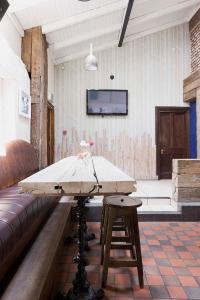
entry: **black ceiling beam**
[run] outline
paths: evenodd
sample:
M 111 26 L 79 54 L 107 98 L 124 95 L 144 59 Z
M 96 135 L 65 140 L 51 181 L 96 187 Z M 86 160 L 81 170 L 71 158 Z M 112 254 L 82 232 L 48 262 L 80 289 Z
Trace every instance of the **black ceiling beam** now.
M 7 0 L 0 0 L 0 22 L 6 12 L 9 6 L 9 4 Z
M 134 1 L 135 0 L 129 0 L 127 8 L 125 17 L 121 33 L 119 41 L 118 47 L 122 47 L 123 43 L 127 28 L 131 13 Z

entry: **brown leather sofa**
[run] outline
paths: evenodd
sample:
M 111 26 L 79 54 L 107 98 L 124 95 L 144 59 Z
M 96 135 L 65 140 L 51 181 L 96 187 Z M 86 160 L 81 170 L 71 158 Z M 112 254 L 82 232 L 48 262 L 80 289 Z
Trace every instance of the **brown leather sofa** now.
M 29 176 L 38 171 L 38 160 L 37 153 L 33 146 L 26 142 L 21 140 L 16 140 L 6 145 L 6 156 L 1 156 L 0 159 L 0 279 L 2 279 L 24 250 L 29 243 L 34 237 L 45 222 L 59 201 L 59 197 L 36 197 L 29 194 L 21 194 L 17 184 L 19 181 Z

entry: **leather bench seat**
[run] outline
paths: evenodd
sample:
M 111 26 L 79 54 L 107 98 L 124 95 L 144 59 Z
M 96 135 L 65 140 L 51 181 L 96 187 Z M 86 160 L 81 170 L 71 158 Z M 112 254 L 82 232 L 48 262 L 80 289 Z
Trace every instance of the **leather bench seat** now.
M 40 213 L 48 210 L 56 203 L 55 199 L 48 199 L 45 197 L 35 197 L 31 195 L 27 194 L 16 194 L 17 189 L 12 189 L 6 189 L 8 194 L 4 192 L 0 194 L 0 264 L 13 249 L 15 245 L 23 236 L 27 231 L 29 227 L 35 220 L 39 215 Z
M 53 209 L 58 203 L 59 197 L 43 197 L 35 196 L 28 194 L 20 193 L 20 189 L 16 186 L 0 190 L 0 265 L 4 265 L 11 254 L 12 256 L 15 249 L 19 242 L 27 238 L 25 237 L 30 231 L 30 238 L 33 234 L 31 231 L 32 230 L 33 224 L 37 223 L 38 219 L 44 220 L 46 219 L 45 215 L 47 216 Z
M 34 239 L 58 203 L 60 197 L 40 197 L 22 193 L 17 183 L 30 176 L 39 170 L 38 154 L 35 148 L 27 142 L 20 140 L 16 140 L 6 144 L 6 156 L 0 156 L 0 236 L 0 280 L 12 270 L 12 266 L 19 261 L 27 247 Z

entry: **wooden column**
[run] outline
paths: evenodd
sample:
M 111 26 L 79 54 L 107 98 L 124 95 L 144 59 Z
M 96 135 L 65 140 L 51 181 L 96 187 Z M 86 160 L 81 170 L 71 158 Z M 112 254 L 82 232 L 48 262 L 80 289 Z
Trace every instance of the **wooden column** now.
M 36 27 L 25 31 L 24 37 L 22 41 L 22 59 L 25 64 L 28 71 L 30 75 L 31 81 L 31 110 L 32 108 L 31 117 L 31 142 L 34 147 L 38 150 L 39 162 L 39 167 L 40 169 L 44 168 L 47 164 L 47 91 L 48 85 L 47 87 L 48 74 L 47 69 L 48 65 L 47 58 L 47 44 L 45 35 L 43 35 L 41 27 Z

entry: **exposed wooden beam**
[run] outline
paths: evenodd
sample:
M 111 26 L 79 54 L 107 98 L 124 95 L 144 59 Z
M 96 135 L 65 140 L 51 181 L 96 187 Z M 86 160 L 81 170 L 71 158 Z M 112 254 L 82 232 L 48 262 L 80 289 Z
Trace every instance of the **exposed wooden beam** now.
M 26 66 L 27 70 L 31 75 L 31 142 L 38 151 L 39 163 L 39 168 L 44 168 L 47 164 L 47 90 L 48 86 L 47 84 L 48 78 L 47 65 L 48 67 L 47 56 L 47 46 L 46 37 L 42 33 L 41 27 L 36 27 L 25 31 L 25 35 L 22 40 L 22 59 Z
M 54 52 L 55 51 L 72 46 L 73 45 L 81 43 L 96 38 L 109 34 L 119 31 L 121 27 L 121 24 L 116 24 L 110 26 L 105 29 L 104 28 L 100 30 L 91 32 L 88 33 L 65 41 L 52 44 L 52 48 Z M 51 45 L 50 46 L 51 48 Z
M 119 11 L 125 8 L 127 4 L 127 0 L 120 0 L 114 3 L 93 9 L 77 15 L 72 16 L 62 20 L 44 25 L 42 27 L 42 31 L 45 35 L 54 31 L 60 30 L 69 26 L 70 26 L 92 19 L 102 16 L 107 15 L 114 12 Z
M 135 0 L 129 0 L 125 16 L 123 25 L 119 41 L 118 47 L 122 47 L 123 43 L 127 28 L 129 20 L 131 14 L 134 1 Z
M 190 31 L 192 31 L 196 25 L 200 22 L 200 9 L 198 9 L 198 10 L 193 16 L 189 23 L 189 27 Z

